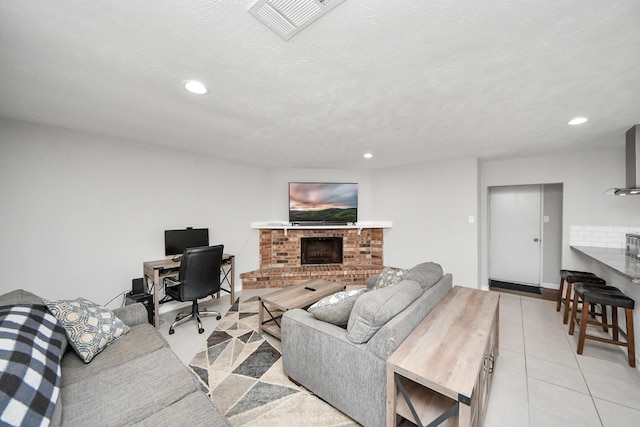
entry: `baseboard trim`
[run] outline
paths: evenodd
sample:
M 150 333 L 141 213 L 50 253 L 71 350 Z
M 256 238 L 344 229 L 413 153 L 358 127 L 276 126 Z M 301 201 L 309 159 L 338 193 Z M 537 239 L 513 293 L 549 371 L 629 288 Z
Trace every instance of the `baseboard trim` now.
M 509 282 L 502 281 L 490 279 L 489 284 L 491 288 L 495 288 L 506 289 L 534 294 L 541 294 L 540 287 L 536 286 L 518 284 Z

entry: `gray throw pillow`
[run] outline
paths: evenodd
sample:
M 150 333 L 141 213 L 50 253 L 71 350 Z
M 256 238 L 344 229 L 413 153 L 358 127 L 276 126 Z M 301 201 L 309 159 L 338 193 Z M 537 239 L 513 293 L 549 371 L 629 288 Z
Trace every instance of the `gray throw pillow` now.
M 352 342 L 356 344 L 366 343 L 385 324 L 408 306 L 422 294 L 423 290 L 417 282 L 407 280 L 403 280 L 402 283 L 395 285 L 367 292 L 356 300 L 347 324 L 347 338 Z
M 434 285 L 443 275 L 443 269 L 439 264 L 431 262 L 426 262 L 417 265 L 408 271 L 404 276 L 404 280 L 412 280 L 419 283 L 424 291 Z
M 366 292 L 368 288 L 361 288 L 357 289 L 341 291 L 323 298 L 308 308 L 307 311 L 314 315 L 319 320 L 334 324 L 342 327 L 346 326 L 353 306 L 359 296 Z

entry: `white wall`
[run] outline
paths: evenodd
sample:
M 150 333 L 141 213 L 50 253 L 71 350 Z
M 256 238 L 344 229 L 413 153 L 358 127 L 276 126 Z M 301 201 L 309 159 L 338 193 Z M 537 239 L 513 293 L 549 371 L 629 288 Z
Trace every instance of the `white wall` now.
M 0 119 L 0 266 L 3 276 L 0 293 L 20 286 L 50 298 L 65 298 L 82 295 L 102 304 L 129 288 L 131 279 L 142 275 L 141 262 L 163 257 L 163 230 L 171 228 L 210 227 L 212 243 L 224 242 L 226 251 L 236 254 L 236 273 L 258 269 L 258 232 L 249 228 L 250 221 L 287 220 L 289 181 L 342 181 L 359 183 L 359 219 L 364 220 L 390 220 L 395 226 L 385 232 L 385 264 L 408 268 L 427 259 L 442 264 L 445 271 L 453 273 L 455 284 L 479 288 L 487 285 L 486 198 L 489 186 L 556 183 L 563 183 L 563 268 L 580 268 L 586 262 L 569 249 L 569 229 L 570 225 L 640 226 L 640 197 L 613 197 L 601 195 L 607 188 L 624 184 L 624 148 L 581 152 L 570 155 L 481 163 L 474 158 L 440 161 L 372 171 L 357 170 L 265 169 L 226 162 L 209 157 L 73 131 Z M 468 216 L 475 216 L 476 224 L 469 224 Z
M 393 228 L 385 233 L 385 264 L 409 269 L 420 262 L 431 261 L 441 264 L 445 272 L 453 273 L 454 285 L 478 288 L 478 162 L 476 158 L 467 158 L 424 163 L 374 171 L 375 204 L 374 213 L 376 219 L 393 221 Z M 474 216 L 475 223 L 469 223 L 469 216 Z
M 492 186 L 558 183 L 563 183 L 563 219 L 562 268 L 578 269 L 585 264 L 569 248 L 570 225 L 590 225 L 633 226 L 640 224 L 640 197 L 626 197 L 604 196 L 603 194 L 608 188 L 625 185 L 625 170 L 624 148 L 620 148 L 577 152 L 564 155 L 501 161 L 485 162 L 480 165 L 480 207 L 483 217 L 480 225 L 481 241 L 480 283 L 487 285 L 487 222 L 486 217 L 488 188 Z
M 220 161 L 215 158 L 79 132 L 0 119 L 0 254 L 0 270 L 3 276 L 0 293 L 21 287 L 48 298 L 69 298 L 83 296 L 102 304 L 129 288 L 133 277 L 142 277 L 142 261 L 164 258 L 164 230 L 189 226 L 209 228 L 211 244 L 225 244 L 225 251 L 236 255 L 236 274 L 258 267 L 258 237 L 249 226 L 251 221 L 269 216 L 269 170 Z

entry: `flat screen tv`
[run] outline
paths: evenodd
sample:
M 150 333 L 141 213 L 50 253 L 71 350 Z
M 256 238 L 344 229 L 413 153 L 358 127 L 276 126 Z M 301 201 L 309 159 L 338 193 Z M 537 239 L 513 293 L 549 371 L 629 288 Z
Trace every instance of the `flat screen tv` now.
M 190 227 L 182 230 L 165 230 L 165 256 L 182 255 L 186 248 L 209 246 L 209 231 L 207 228 L 195 229 Z
M 358 183 L 322 183 L 300 182 L 289 182 L 289 222 L 294 223 L 357 223 L 358 191 Z

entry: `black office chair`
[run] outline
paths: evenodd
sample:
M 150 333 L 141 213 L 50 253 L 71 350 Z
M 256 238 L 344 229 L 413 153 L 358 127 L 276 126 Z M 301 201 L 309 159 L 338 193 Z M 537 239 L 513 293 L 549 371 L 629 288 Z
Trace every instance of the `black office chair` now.
M 196 319 L 198 326 L 198 331 L 201 335 L 204 331 L 199 315 L 216 315 L 218 321 L 221 317 L 221 313 L 213 311 L 199 311 L 197 300 L 216 294 L 220 289 L 220 271 L 223 254 L 223 245 L 209 247 L 189 248 L 184 251 L 177 280 L 169 277 L 165 278 L 166 293 L 171 297 L 180 301 L 192 301 L 192 313 L 179 313 L 169 329 L 169 334 L 173 334 L 175 325 L 192 317 Z

